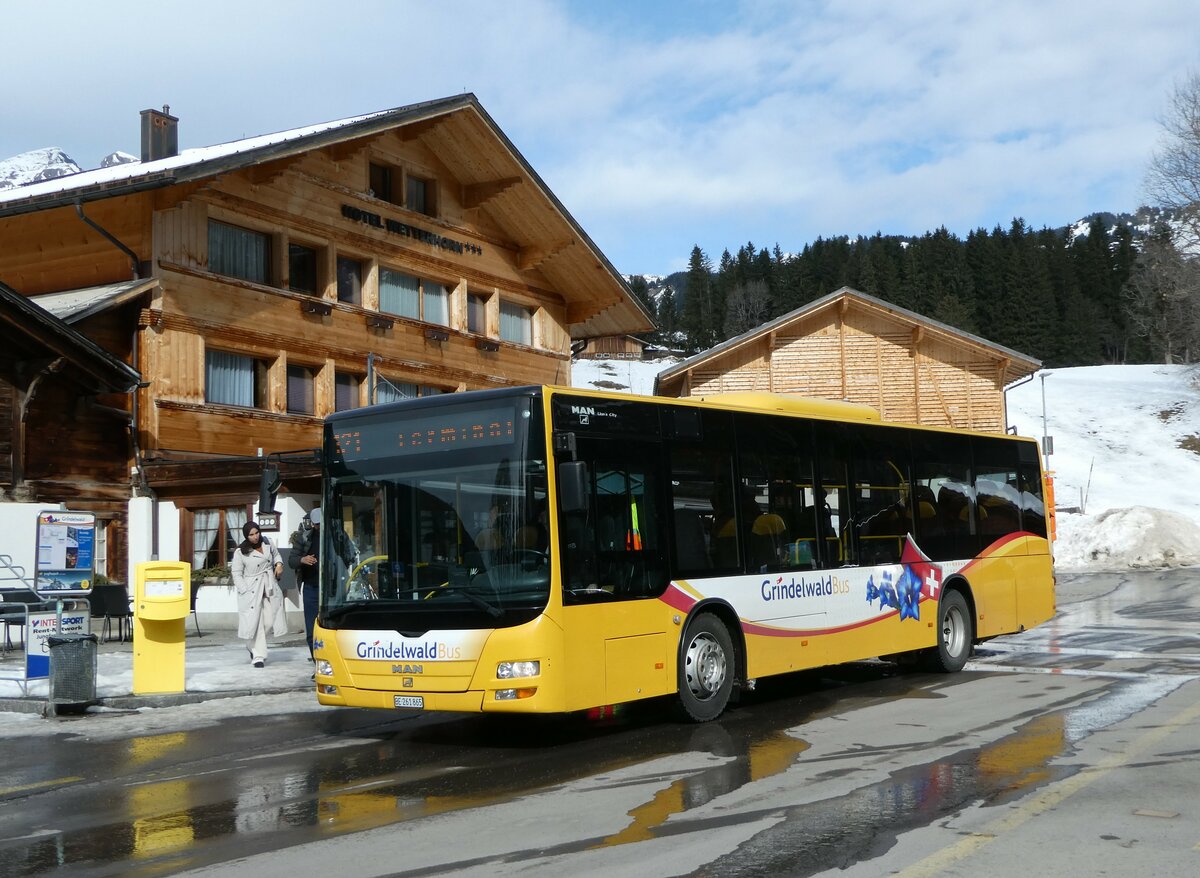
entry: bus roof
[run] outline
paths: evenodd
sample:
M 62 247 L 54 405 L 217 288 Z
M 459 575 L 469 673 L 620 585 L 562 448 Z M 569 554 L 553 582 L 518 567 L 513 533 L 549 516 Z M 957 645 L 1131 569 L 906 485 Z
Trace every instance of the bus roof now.
M 808 397 L 792 394 L 751 391 L 717 393 L 691 397 L 659 397 L 606 390 L 553 385 L 523 385 L 511 387 L 468 391 L 474 399 L 492 399 L 516 396 L 536 396 L 544 393 L 629 401 L 633 400 L 657 403 L 800 416 L 824 420 L 897 426 L 943 432 L 989 435 L 1004 435 L 1009 438 L 1036 441 L 1031 438 L 1005 434 L 994 434 L 948 427 L 885 421 L 874 407 L 863 404 Z M 439 395 L 348 410 L 327 416 L 326 422 L 352 421 L 359 417 L 411 411 L 453 403 L 461 399 L 461 393 Z
M 552 393 L 606 398 L 613 400 L 638 400 L 658 403 L 690 405 L 708 408 L 734 409 L 748 412 L 779 413 L 835 421 L 884 425 L 948 433 L 995 436 L 1033 442 L 1034 438 L 1010 434 L 986 433 L 976 430 L 893 421 L 885 421 L 876 408 L 863 404 L 822 399 L 793 394 L 746 391 L 718 393 L 687 397 L 659 397 L 604 390 L 559 386 L 547 386 L 543 389 Z

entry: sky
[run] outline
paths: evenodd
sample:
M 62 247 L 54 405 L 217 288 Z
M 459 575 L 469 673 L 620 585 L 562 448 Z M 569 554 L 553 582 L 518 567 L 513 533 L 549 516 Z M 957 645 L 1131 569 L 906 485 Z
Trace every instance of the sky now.
M 1114 571 L 1200 565 L 1200 467 L 1200 453 L 1181 447 L 1181 441 L 1200 438 L 1200 370 L 1195 367 L 1139 365 L 1072 368 L 1048 371 L 1008 391 L 1009 420 L 1022 435 L 1055 437 L 1050 466 L 1055 473 L 1058 505 L 1079 507 L 1079 513 L 1058 513 L 1058 539 L 1054 548 L 1058 572 Z M 230 698 L 177 707 L 139 710 L 136 715 L 111 718 L 89 734 L 118 737 L 211 723 L 231 715 L 320 709 L 308 690 L 312 668 L 304 645 L 271 646 L 266 668 L 253 674 L 256 687 L 296 690 L 263 698 Z M 230 631 L 218 635 L 206 624 L 206 637 L 186 639 L 185 674 L 187 692 L 227 692 L 246 688 L 246 652 Z M 677 361 L 581 361 L 573 366 L 573 384 L 578 387 L 624 385 L 627 392 L 650 393 L 655 374 Z M 97 692 L 102 697 L 129 695 L 133 688 L 131 653 L 105 650 L 99 654 Z M 58 727 L 34 716 L 0 711 L 0 736 L 53 733 Z M 18 697 L 21 691 L 15 682 L 0 679 L 0 697 Z M 46 683 L 32 683 L 31 693 L 45 697 Z M 298 614 L 292 613 L 289 619 L 298 631 Z M 300 643 L 296 633 L 288 643 Z
M 168 104 L 180 120 L 180 146 L 198 147 L 471 91 L 621 273 L 663 274 L 682 269 L 696 244 L 714 259 L 748 242 L 794 252 L 819 236 L 923 233 L 943 225 L 960 236 L 1022 217 L 1035 228 L 1063 226 L 1095 210 L 1134 210 L 1143 200 L 1143 178 L 1172 86 L 1200 67 L 1200 20 L 1192 0 L 951 2 L 804 2 L 535 0 L 438 2 L 368 0 L 338 8 L 310 0 L 210 0 L 202 5 L 131 0 L 121 3 L 3 1 L 0 10 L 6 36 L 0 58 L 0 159 L 50 145 L 60 147 L 86 169 L 115 149 L 139 153 L 139 110 Z

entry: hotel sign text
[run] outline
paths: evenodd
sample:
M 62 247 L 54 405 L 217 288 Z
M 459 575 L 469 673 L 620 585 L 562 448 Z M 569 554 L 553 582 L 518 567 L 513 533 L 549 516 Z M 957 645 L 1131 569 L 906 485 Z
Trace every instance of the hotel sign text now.
M 399 221 L 383 217 L 379 214 L 344 204 L 342 208 L 342 214 L 345 218 L 395 234 L 422 242 L 441 249 L 461 254 L 483 255 L 483 248 L 477 245 L 452 239 L 427 230 L 414 227 Z

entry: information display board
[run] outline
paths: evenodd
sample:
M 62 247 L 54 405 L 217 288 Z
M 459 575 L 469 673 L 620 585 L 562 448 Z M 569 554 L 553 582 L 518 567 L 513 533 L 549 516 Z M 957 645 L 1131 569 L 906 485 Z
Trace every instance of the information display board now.
M 93 513 L 55 511 L 45 511 L 38 515 L 36 544 L 37 552 L 35 567 L 34 590 L 43 599 L 88 595 L 91 591 L 94 581 L 96 519 Z

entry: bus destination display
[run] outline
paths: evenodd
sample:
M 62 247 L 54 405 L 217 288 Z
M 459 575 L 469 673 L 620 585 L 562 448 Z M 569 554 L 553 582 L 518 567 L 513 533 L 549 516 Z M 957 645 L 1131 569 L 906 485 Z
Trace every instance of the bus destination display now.
M 450 410 L 436 414 L 394 418 L 360 424 L 353 427 L 340 425 L 332 434 L 337 453 L 345 462 L 378 456 L 383 457 L 511 444 L 514 439 L 514 407 L 509 405 L 473 411 Z

